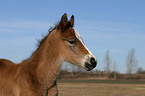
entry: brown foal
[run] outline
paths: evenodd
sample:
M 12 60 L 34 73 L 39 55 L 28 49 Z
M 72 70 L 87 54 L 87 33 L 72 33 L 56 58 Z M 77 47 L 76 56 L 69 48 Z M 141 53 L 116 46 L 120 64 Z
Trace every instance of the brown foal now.
M 71 18 L 68 22 L 67 17 L 67 16 L 68 15 L 64 14 L 61 19 L 60 23 L 43 39 L 38 48 L 32 55 L 30 58 L 18 64 L 14 64 L 14 63 L 8 60 L 4 59 L 0 59 L 0 96 L 58 96 L 57 86 L 57 82 L 56 81 L 59 74 L 60 67 L 63 62 L 67 61 L 82 67 L 89 71 L 96 67 L 97 63 L 95 58 L 94 56 L 87 48 L 84 44 L 78 32 L 73 29 L 74 22 L 74 18 L 73 14 Z

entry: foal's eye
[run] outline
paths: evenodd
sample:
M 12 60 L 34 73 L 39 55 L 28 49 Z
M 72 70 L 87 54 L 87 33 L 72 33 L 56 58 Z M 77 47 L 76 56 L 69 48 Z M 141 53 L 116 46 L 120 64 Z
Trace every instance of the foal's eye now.
M 75 44 L 75 41 L 67 41 L 71 44 Z
M 74 40 L 68 40 L 68 42 L 71 46 L 72 45 L 76 44 L 76 41 Z

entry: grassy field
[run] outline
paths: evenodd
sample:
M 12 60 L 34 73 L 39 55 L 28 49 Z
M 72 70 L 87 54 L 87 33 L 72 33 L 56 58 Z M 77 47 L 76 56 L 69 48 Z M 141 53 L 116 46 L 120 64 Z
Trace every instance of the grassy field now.
M 121 81 L 105 80 L 59 80 L 58 85 L 59 92 L 60 96 L 145 96 L 145 81 Z

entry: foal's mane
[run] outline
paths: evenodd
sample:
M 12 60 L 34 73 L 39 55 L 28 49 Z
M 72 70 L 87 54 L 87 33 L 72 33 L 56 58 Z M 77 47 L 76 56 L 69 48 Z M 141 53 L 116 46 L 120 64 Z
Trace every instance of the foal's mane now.
M 37 39 L 37 48 L 35 49 L 38 49 L 46 39 L 50 32 L 45 36 L 42 36 L 42 39 Z
M 38 41 L 37 48 L 38 49 L 43 43 L 46 39 L 49 34 L 54 30 L 55 30 L 58 25 L 53 26 L 55 27 L 50 27 L 48 30 L 49 33 L 45 36 L 44 37 L 43 35 L 41 40 L 36 40 Z
M 46 39 L 49 34 L 54 30 L 57 28 L 58 24 L 54 24 L 56 25 L 54 27 L 50 27 L 48 30 L 48 34 L 47 34 L 44 36 L 42 36 L 42 39 L 38 40 L 40 39 L 36 39 L 38 43 L 37 42 L 37 46 L 36 50 L 34 50 L 30 56 L 24 60 L 22 61 L 26 61 L 32 57 L 32 56 L 35 52 L 43 43 Z

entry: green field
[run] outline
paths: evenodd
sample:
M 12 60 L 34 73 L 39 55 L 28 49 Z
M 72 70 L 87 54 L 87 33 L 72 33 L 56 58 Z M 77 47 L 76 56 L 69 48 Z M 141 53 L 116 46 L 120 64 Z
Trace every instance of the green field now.
M 145 81 L 122 81 L 106 80 L 59 80 L 58 83 L 58 87 L 60 96 L 145 96 Z

